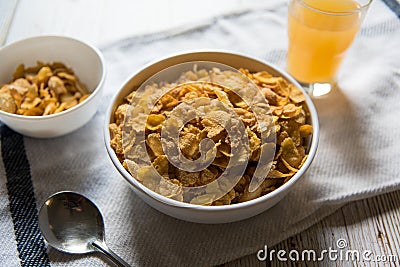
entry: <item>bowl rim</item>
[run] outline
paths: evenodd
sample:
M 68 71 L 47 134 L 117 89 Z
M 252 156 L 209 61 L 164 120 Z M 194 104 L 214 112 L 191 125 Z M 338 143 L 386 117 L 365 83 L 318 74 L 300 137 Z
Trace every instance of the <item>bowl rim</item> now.
M 107 152 L 114 165 L 128 183 L 138 190 L 159 202 L 178 208 L 190 209 L 211 212 L 243 209 L 249 206 L 258 205 L 283 193 L 293 186 L 306 171 L 309 167 L 315 156 L 318 147 L 319 135 L 319 123 L 316 109 L 310 97 L 303 88 L 292 76 L 282 69 L 257 57 L 243 53 L 234 51 L 217 49 L 204 49 L 200 50 L 187 50 L 182 52 L 170 54 L 164 57 L 155 60 L 145 65 L 128 77 L 112 98 L 105 114 L 104 133 L 104 140 Z M 302 91 L 305 97 L 307 106 L 309 110 L 312 124 L 313 130 L 310 148 L 306 161 L 296 174 L 290 180 L 271 192 L 251 200 L 239 203 L 229 205 L 213 206 L 208 206 L 192 204 L 178 201 L 161 195 L 144 186 L 136 179 L 122 166 L 110 144 L 110 138 L 109 125 L 114 105 L 122 90 L 127 86 L 129 82 L 142 72 L 148 68 L 163 61 L 189 54 L 197 54 L 200 53 L 219 53 L 242 57 L 258 62 L 271 68 L 277 71 L 286 79 Z
M 101 90 L 105 81 L 106 75 L 106 66 L 103 54 L 101 52 L 98 48 L 91 44 L 86 42 L 79 39 L 68 36 L 58 35 L 39 35 L 41 36 L 36 36 L 22 39 L 11 43 L 5 46 L 0 48 L 0 53 L 4 50 L 8 49 L 15 45 L 20 45 L 25 42 L 29 42 L 36 41 L 42 39 L 52 39 L 52 38 L 65 40 L 79 43 L 87 47 L 95 52 L 100 61 L 101 69 L 101 77 L 97 85 L 90 94 L 85 100 L 69 109 L 54 114 L 37 116 L 29 116 L 11 113 L 0 110 L 0 115 L 8 117 L 11 119 L 23 120 L 32 121 L 38 121 L 47 120 L 65 115 L 81 108 L 98 94 Z M 72 68 L 72 66 L 67 66 Z

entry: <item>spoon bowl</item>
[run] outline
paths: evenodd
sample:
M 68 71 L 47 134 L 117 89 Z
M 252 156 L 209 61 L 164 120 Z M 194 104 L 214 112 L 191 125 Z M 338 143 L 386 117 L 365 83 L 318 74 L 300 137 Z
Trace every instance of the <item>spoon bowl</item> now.
M 63 191 L 50 196 L 44 203 L 41 208 L 39 214 L 39 228 L 46 242 L 56 249 L 67 253 L 78 254 L 83 254 L 93 252 L 100 252 L 106 255 L 115 263 L 119 266 L 129 266 L 128 264 L 108 248 L 105 243 L 104 228 L 104 220 L 97 206 L 91 201 L 85 197 L 75 192 Z

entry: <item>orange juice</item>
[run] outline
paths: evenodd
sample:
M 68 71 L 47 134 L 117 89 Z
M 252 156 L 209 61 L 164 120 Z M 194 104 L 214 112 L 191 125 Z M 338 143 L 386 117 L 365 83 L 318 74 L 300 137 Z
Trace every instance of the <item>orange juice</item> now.
M 288 72 L 294 76 L 298 81 L 305 83 L 329 83 L 333 82 L 338 68 L 343 58 L 345 52 L 352 42 L 360 26 L 362 19 L 362 15 L 359 4 L 353 0 L 292 0 L 289 6 L 289 19 L 288 23 L 289 45 L 287 63 Z

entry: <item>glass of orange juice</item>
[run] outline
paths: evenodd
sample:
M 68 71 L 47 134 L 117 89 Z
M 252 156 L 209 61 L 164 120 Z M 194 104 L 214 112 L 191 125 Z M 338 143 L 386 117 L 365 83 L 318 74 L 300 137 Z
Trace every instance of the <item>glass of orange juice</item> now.
M 289 42 L 287 60 L 287 70 L 293 77 L 303 85 L 310 95 L 315 96 L 320 96 L 329 93 L 336 82 L 336 76 L 338 69 L 346 51 L 351 44 L 358 31 L 369 6 L 372 0 L 289 0 L 288 28 Z

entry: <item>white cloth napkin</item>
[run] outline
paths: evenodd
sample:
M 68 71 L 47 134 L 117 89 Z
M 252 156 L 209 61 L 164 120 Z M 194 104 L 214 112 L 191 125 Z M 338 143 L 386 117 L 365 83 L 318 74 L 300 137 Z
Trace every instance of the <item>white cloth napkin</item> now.
M 105 120 L 104 114 L 110 99 L 128 77 L 146 63 L 172 53 L 195 49 L 226 49 L 256 56 L 284 67 L 287 43 L 286 28 L 287 7 L 285 3 L 255 11 L 249 11 L 228 15 L 189 29 L 133 38 L 110 44 L 102 48 L 108 66 L 108 74 L 103 102 L 97 114 L 90 123 L 68 136 L 46 140 L 24 138 L 26 154 L 29 162 L 36 202 L 38 208 L 49 195 L 61 190 L 71 190 L 79 192 L 92 199 L 100 207 L 105 219 L 107 244 L 119 255 L 134 266 L 203 266 L 221 264 L 258 251 L 266 245 L 271 246 L 309 227 L 348 202 L 399 189 L 400 185 L 400 121 L 398 117 L 400 106 L 400 21 L 394 12 L 381 1 L 374 1 L 360 33 L 348 52 L 339 74 L 340 89 L 333 92 L 327 98 L 314 100 L 319 116 L 321 129 L 320 142 L 317 155 L 307 174 L 283 200 L 270 210 L 250 219 L 234 223 L 218 225 L 206 225 L 184 222 L 165 215 L 149 207 L 137 197 L 112 165 L 105 150 L 102 131 Z M 18 266 L 22 249 L 16 240 L 15 215 L 10 210 L 10 195 L 5 165 L 0 164 L 0 260 L 4 266 Z M 48 255 L 51 266 L 104 266 L 104 260 L 94 255 L 76 256 L 64 254 L 50 249 Z

